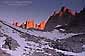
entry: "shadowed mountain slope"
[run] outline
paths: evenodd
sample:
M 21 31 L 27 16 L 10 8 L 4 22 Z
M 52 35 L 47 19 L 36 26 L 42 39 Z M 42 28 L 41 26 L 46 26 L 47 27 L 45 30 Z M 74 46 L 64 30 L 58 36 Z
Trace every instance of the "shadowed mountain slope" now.
M 85 28 L 84 30 L 85 26 L 84 27 L 85 23 L 85 7 L 84 9 L 79 12 L 81 13 L 77 13 L 65 7 L 62 7 L 60 11 L 58 13 L 54 12 L 55 13 L 51 16 L 49 18 L 46 24 L 45 31 L 52 31 L 54 29 L 58 29 L 58 30 L 62 29 L 67 30 L 64 32 L 85 32 Z M 58 25 L 62 25 L 58 27 L 57 28 Z M 80 30 L 81 29 L 83 30 Z

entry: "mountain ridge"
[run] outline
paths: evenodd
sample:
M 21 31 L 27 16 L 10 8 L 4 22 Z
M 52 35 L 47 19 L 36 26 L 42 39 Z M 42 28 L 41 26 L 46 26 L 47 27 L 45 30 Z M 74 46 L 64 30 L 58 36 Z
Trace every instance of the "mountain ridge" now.
M 67 31 L 65 32 L 85 32 L 84 27 L 83 29 L 85 22 L 83 21 L 85 21 L 84 17 L 85 19 L 85 8 L 78 13 L 76 11 L 73 15 L 71 11 L 71 10 L 65 7 L 62 7 L 60 11 L 58 11 L 60 12 L 56 14 L 54 11 L 54 14 L 51 16 L 50 16 L 46 24 L 45 31 L 51 31 L 56 28 L 57 29 L 59 30 L 61 28 L 61 29 L 65 29 Z M 55 27 L 58 25 L 61 25 L 61 27 Z M 81 31 L 78 30 L 81 29 L 80 27 L 82 27 L 82 29 Z M 76 29 L 77 27 L 78 29 Z M 77 31 L 75 31 L 75 30 L 76 30 Z

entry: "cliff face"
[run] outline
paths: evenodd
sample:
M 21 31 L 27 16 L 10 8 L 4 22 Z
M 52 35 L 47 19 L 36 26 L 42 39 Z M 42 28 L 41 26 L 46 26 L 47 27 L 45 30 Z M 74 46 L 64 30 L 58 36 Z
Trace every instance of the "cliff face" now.
M 85 18 L 84 20 L 85 16 L 85 8 L 81 11 L 80 12 L 80 13 L 73 12 L 73 11 L 65 7 L 62 7 L 60 11 L 58 11 L 60 12 L 56 14 L 54 11 L 54 14 L 51 16 L 50 17 L 47 22 L 46 25 L 45 30 L 48 31 L 52 31 L 54 29 L 59 29 L 57 30 L 62 29 L 66 30 L 66 32 L 77 32 L 75 31 L 80 32 L 82 31 L 85 32 L 84 27 L 85 29 L 84 24 L 85 26 Z M 62 25 L 60 27 L 56 27 L 59 25 Z M 82 30 L 79 29 L 83 28 L 82 29 Z
M 17 22 L 13 22 L 13 25 L 19 27 L 27 29 L 33 29 L 40 30 L 44 30 L 46 22 L 44 21 L 42 21 L 38 24 L 35 23 L 34 20 L 30 20 L 28 21 L 27 19 L 27 21 L 21 24 Z
M 68 24 L 67 31 L 70 32 L 85 32 L 85 7 L 84 9 L 80 11 L 81 12 L 76 15 L 75 16 L 73 19 L 74 20 L 70 20 L 72 21 Z

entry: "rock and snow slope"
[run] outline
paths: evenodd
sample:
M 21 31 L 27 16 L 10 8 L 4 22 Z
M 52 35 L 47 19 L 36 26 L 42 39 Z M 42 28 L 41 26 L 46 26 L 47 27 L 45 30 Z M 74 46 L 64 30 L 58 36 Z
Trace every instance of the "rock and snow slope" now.
M 27 30 L 18 28 L 11 25 L 5 22 L 1 21 L 0 22 L 0 49 L 7 53 L 8 53 L 9 56 L 72 56 L 70 55 L 77 56 L 85 56 L 84 48 L 85 49 L 83 46 L 84 46 L 85 42 L 84 44 L 85 39 L 82 38 L 83 43 L 81 43 L 77 42 L 80 41 L 78 36 L 78 41 L 77 41 L 72 42 L 71 40 L 68 39 L 72 37 L 73 39 L 76 38 L 71 36 L 77 35 L 79 34 L 68 33 L 70 34 L 64 33 L 60 33 L 59 31 L 55 30 L 51 32 L 46 32 L 31 30 Z M 72 46 L 71 47 L 67 46 L 64 45 L 70 45 L 71 42 Z M 4 54 L 5 55 L 3 56 L 7 56 L 7 54 Z M 83 47 L 83 48 L 83 52 L 81 48 Z M 77 52 L 77 48 L 78 50 L 80 52 Z M 76 46 L 73 46 L 75 45 L 76 43 Z M 81 49 L 78 49 L 79 47 Z M 1 54 L 2 54 L 4 53 L 0 53 Z M 77 45 L 78 43 L 79 45 Z M 78 46 L 78 48 L 76 47 Z M 73 50 L 74 48 L 74 52 Z M 73 44 L 74 42 L 74 45 Z

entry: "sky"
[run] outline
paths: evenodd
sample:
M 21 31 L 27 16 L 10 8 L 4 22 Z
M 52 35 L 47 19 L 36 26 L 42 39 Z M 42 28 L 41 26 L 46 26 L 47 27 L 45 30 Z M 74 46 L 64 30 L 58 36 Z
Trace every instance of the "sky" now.
M 83 7 L 85 7 L 85 1 L 83 0 L 0 0 L 0 17 L 9 22 L 14 20 L 20 22 L 25 22 L 27 20 L 32 19 L 37 23 L 41 22 L 43 20 L 47 20 L 48 19 L 51 14 L 52 16 L 52 13 L 56 10 L 57 11 L 63 6 L 65 6 L 75 11 L 80 12 L 78 11 L 82 10 Z

